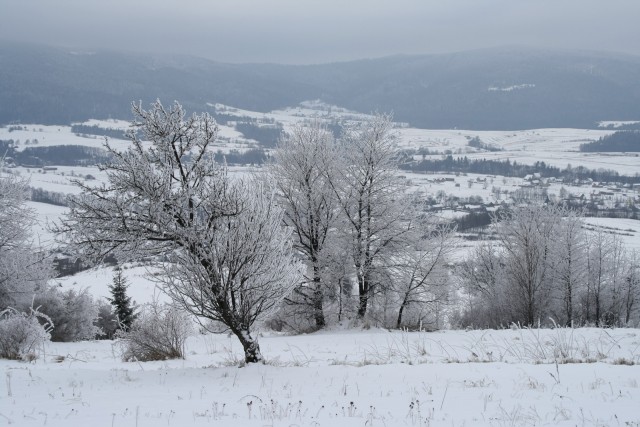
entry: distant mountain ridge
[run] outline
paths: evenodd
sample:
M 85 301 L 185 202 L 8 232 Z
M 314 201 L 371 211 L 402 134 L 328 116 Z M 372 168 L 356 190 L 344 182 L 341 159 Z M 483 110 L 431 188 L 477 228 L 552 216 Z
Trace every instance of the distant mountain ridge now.
M 13 123 L 66 124 L 91 118 L 111 118 L 130 119 L 130 102 L 140 100 L 147 104 L 158 98 L 167 103 L 177 99 L 190 111 L 208 110 L 207 103 L 220 103 L 257 111 L 266 111 L 296 105 L 302 101 L 315 99 L 361 112 L 393 112 L 396 120 L 408 122 L 415 127 L 508 130 L 551 127 L 593 128 L 602 120 L 640 120 L 640 57 L 587 52 L 549 51 L 519 48 L 490 49 L 448 54 L 392 57 L 317 65 L 227 64 L 194 57 L 138 55 L 113 52 L 78 53 L 56 48 L 8 43 L 0 43 L 0 124 Z

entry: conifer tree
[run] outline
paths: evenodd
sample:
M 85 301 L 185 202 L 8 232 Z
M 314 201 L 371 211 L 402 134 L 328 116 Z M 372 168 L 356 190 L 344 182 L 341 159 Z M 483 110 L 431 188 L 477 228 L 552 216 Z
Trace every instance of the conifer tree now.
M 109 288 L 112 298 L 107 298 L 113 307 L 113 310 L 119 324 L 118 329 L 128 332 L 137 315 L 134 312 L 134 308 L 131 303 L 131 298 L 127 294 L 128 283 L 122 272 L 121 267 L 115 267 L 114 272 L 113 281 Z

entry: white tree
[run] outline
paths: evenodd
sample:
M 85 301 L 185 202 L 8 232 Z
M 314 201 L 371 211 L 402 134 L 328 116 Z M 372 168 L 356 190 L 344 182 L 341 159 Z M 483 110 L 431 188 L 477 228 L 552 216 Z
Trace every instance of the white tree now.
M 21 309 L 29 305 L 35 293 L 44 286 L 51 273 L 51 266 L 45 256 L 44 252 L 33 246 L 30 240 L 30 233 L 34 220 L 34 214 L 25 204 L 28 187 L 27 182 L 13 175 L 0 178 L 0 311 L 10 306 Z
M 635 311 L 637 313 L 637 304 L 640 297 L 640 254 L 634 250 L 629 256 L 629 260 L 628 269 L 623 288 L 623 295 L 624 299 L 623 310 L 623 324 L 628 326 Z
M 589 233 L 587 242 L 589 249 L 586 258 L 586 272 L 587 290 L 584 300 L 585 319 L 596 324 L 611 326 L 628 323 L 634 303 L 637 283 L 634 270 L 637 266 L 634 254 L 628 252 L 619 235 L 610 233 L 601 229 Z
M 367 311 L 369 301 L 378 283 L 381 265 L 384 258 L 390 256 L 401 242 L 407 229 L 403 218 L 405 207 L 403 192 L 397 177 L 396 151 L 394 146 L 395 136 L 392 132 L 391 117 L 384 115 L 378 115 L 368 121 L 347 129 L 343 138 L 338 157 L 340 161 L 335 169 L 336 173 L 329 177 L 340 209 L 343 223 L 339 227 L 349 240 L 349 253 L 355 268 L 359 300 L 357 313 L 359 318 L 363 318 Z
M 335 221 L 336 212 L 335 201 L 328 176 L 335 165 L 333 135 L 318 121 L 305 125 L 296 125 L 291 132 L 285 135 L 279 143 L 273 157 L 275 161 L 269 165 L 270 175 L 281 196 L 280 202 L 285 210 L 285 223 L 294 230 L 294 246 L 306 263 L 309 271 L 304 284 L 295 290 L 303 305 L 311 307 L 316 327 L 324 327 L 326 322 L 323 307 L 326 284 L 322 280 L 322 270 L 324 262 L 322 255 Z
M 237 336 L 244 348 L 246 362 L 256 362 L 262 360 L 258 342 L 250 334 L 252 324 L 268 316 L 302 279 L 301 266 L 294 261 L 290 231 L 282 227 L 283 213 L 276 205 L 274 194 L 265 192 L 258 183 L 239 182 L 231 185 L 245 187 L 238 193 L 243 195 L 239 203 L 242 208 L 236 215 L 218 218 L 215 222 L 216 231 L 207 237 L 205 246 L 195 253 L 190 251 L 174 251 L 169 256 L 169 262 L 164 264 L 164 275 L 156 277 L 171 298 L 190 313 L 224 324 Z
M 561 303 L 559 313 L 562 322 L 567 326 L 571 326 L 575 319 L 576 304 L 579 296 L 582 292 L 586 278 L 586 236 L 583 230 L 584 223 L 575 211 L 560 210 L 559 213 L 562 217 L 555 234 L 556 243 L 552 260 L 553 267 L 552 271 L 554 283 L 554 289 Z
M 454 248 L 451 229 L 437 225 L 422 230 L 426 235 L 413 236 L 413 242 L 407 244 L 406 251 L 398 257 L 398 263 L 393 267 L 394 273 L 393 291 L 398 295 L 399 305 L 396 323 L 397 329 L 402 326 L 403 316 L 408 308 L 413 305 L 422 307 L 433 306 L 445 302 L 449 293 L 449 272 L 446 265 Z
M 558 209 L 550 206 L 540 205 L 529 205 L 515 208 L 501 215 L 498 227 L 498 237 L 503 253 L 506 274 L 509 284 L 510 301 L 514 306 L 520 320 L 531 326 L 537 321 L 546 317 L 551 287 L 551 260 L 555 234 L 562 217 Z
M 250 326 L 259 316 L 285 297 L 292 284 L 299 281 L 297 266 L 292 265 L 288 247 L 290 235 L 279 228 L 282 214 L 273 203 L 273 197 L 251 187 L 246 183 L 235 183 L 228 176 L 226 168 L 215 163 L 211 149 L 218 132 L 216 122 L 207 114 L 187 116 L 178 102 L 167 111 L 158 100 L 147 112 L 139 103 L 133 106 L 134 120 L 129 135 L 131 147 L 122 153 L 106 145 L 114 160 L 102 168 L 108 179 L 108 184 L 94 187 L 79 183 L 83 194 L 72 199 L 69 215 L 57 226 L 57 231 L 66 234 L 70 242 L 85 250 L 87 254 L 100 257 L 110 253 L 132 257 L 165 254 L 175 264 L 165 267 L 166 273 L 172 275 L 160 279 L 170 294 L 188 310 L 200 315 L 219 320 L 235 334 L 243 345 L 246 363 L 263 359 L 257 342 L 250 332 Z
M 618 234 L 613 234 L 611 241 L 611 246 L 608 255 L 610 290 L 608 298 L 607 319 L 610 326 L 619 325 L 624 317 L 625 293 L 624 295 L 625 280 L 628 276 L 630 258 L 626 248 L 622 240 Z
M 610 284 L 609 280 L 610 264 L 608 261 L 609 255 L 612 250 L 614 243 L 612 236 L 600 230 L 588 234 L 587 244 L 588 250 L 586 261 L 586 273 L 587 277 L 586 282 L 587 288 L 583 303 L 584 316 L 586 321 L 599 324 L 604 320 L 606 300 Z
M 486 327 L 496 327 L 507 324 L 513 320 L 510 306 L 507 301 L 504 263 L 498 245 L 489 241 L 477 245 L 468 258 L 463 261 L 458 267 L 457 275 L 461 282 L 462 288 L 469 298 L 469 305 L 465 309 L 467 317 L 464 324 Z

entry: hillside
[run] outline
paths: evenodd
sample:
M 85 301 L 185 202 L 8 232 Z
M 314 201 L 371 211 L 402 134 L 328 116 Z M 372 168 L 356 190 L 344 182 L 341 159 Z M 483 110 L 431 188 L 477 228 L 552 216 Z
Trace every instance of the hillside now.
M 73 52 L 40 46 L 0 43 L 0 125 L 14 122 L 27 123 L 62 124 L 94 118 L 130 118 L 130 101 L 139 100 L 147 103 L 159 98 L 166 102 L 178 99 L 188 110 L 203 111 L 209 103 L 220 103 L 263 112 L 298 104 L 303 101 L 315 99 L 361 112 L 383 111 L 394 112 L 396 121 L 408 122 L 415 127 L 506 130 L 558 127 L 593 128 L 602 120 L 634 121 L 640 119 L 640 58 L 632 56 L 507 48 L 435 55 L 401 56 L 319 65 L 227 64 L 186 56 L 160 56 L 126 54 L 114 52 Z

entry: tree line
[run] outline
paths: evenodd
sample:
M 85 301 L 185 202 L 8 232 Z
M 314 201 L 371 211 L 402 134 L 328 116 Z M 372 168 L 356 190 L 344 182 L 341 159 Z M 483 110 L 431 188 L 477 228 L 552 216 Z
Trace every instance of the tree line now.
M 567 182 L 590 179 L 599 182 L 640 183 L 640 173 L 633 176 L 622 175 L 613 170 L 605 169 L 591 169 L 581 166 L 573 167 L 569 165 L 563 169 L 549 165 L 543 161 L 537 161 L 531 165 L 524 164 L 509 160 L 470 159 L 466 156 L 454 158 L 451 154 L 440 158 L 405 162 L 400 165 L 400 169 L 420 173 L 433 173 L 437 172 L 456 173 L 472 173 L 513 177 L 524 177 L 538 172 L 542 178 L 554 177 Z
M 99 136 L 108 137 L 116 139 L 126 139 L 126 131 L 121 129 L 106 128 L 95 125 L 71 124 L 71 132 L 77 135 L 92 135 Z
M 604 136 L 595 141 L 583 144 L 580 145 L 580 151 L 585 152 L 640 152 L 640 130 L 627 130 L 625 131 L 617 131 L 610 135 Z
M 66 145 L 43 147 L 26 147 L 22 150 L 16 150 L 13 145 L 3 144 L 0 140 L 0 149 L 6 157 L 11 157 L 16 165 L 41 167 L 49 165 L 72 166 L 90 166 L 108 162 L 109 157 L 106 151 L 101 148 L 76 145 Z
M 463 326 L 488 327 L 504 327 L 514 323 L 530 326 L 559 324 L 569 326 L 591 325 L 604 326 L 624 326 L 636 321 L 640 299 L 640 268 L 638 263 L 640 254 L 626 249 L 619 236 L 604 229 L 593 229 L 586 225 L 577 212 L 555 205 L 534 204 L 503 211 L 494 217 L 495 240 L 480 244 L 468 258 L 458 266 L 457 275 L 464 293 L 463 301 L 464 309 L 460 311 L 459 323 Z

